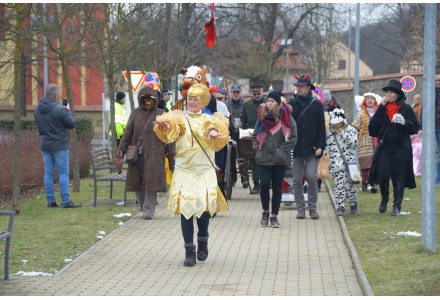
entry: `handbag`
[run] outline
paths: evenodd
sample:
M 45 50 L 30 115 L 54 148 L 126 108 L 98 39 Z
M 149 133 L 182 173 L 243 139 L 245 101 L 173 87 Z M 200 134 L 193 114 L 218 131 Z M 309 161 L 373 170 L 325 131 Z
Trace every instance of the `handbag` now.
M 317 178 L 323 180 L 329 180 L 332 178 L 328 171 L 329 161 L 329 156 L 327 155 L 325 155 L 321 157 L 318 162 L 317 174 Z
M 122 172 L 122 157 L 115 157 L 117 158 L 113 159 L 113 163 L 117 169 L 118 174 L 121 174 Z
M 347 180 L 349 184 L 359 184 L 361 181 L 361 177 L 359 169 L 357 163 L 348 163 L 345 158 L 345 156 L 341 149 L 337 138 L 336 133 L 333 133 L 334 138 L 339 151 L 343 160 L 346 171 L 347 176 Z
M 152 117 L 152 113 L 151 112 L 147 120 L 139 137 L 136 145 L 129 145 L 126 152 L 126 162 L 131 165 L 135 165 L 139 159 L 139 157 L 143 155 L 143 148 L 141 144 L 143 139 L 143 135 L 144 135 L 150 121 Z
M 223 180 L 223 173 L 221 169 L 215 164 L 212 161 L 202 146 L 193 133 L 189 120 L 187 119 L 192 136 L 196 141 L 199 145 L 207 157 L 214 169 L 216 173 L 217 180 L 218 182 L 222 182 Z
M 390 123 L 384 133 L 383 137 L 378 142 L 378 144 L 375 149 L 373 153 L 371 166 L 370 167 L 368 181 L 370 185 L 379 183 L 379 171 L 378 173 L 379 165 L 379 158 L 381 149 L 383 144 L 383 140 L 385 137 L 391 124 L 392 123 Z

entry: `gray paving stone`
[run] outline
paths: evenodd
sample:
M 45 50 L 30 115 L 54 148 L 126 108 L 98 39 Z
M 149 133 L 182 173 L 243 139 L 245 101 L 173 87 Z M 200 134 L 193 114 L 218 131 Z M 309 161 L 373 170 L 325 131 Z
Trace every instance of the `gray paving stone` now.
M 9 281 L 0 281 L 0 295 L 40 296 L 47 295 L 115 296 L 168 295 L 213 295 L 218 296 L 241 295 L 286 295 L 290 296 L 325 295 L 362 296 L 362 291 L 328 193 L 319 193 L 318 210 L 321 216 L 319 220 L 311 220 L 307 212 L 305 220 L 297 220 L 295 206 L 281 205 L 279 216 L 281 228 L 262 227 L 258 225 L 262 212 L 259 195 L 250 195 L 248 190 L 238 187 L 233 189 L 233 199 L 229 201 L 230 209 L 226 215 L 217 215 L 210 223 L 209 256 L 205 262 L 199 262 L 192 268 L 183 266 L 184 250 L 180 227 L 180 215 L 172 218 L 166 209 L 166 199 L 160 199 L 155 218 L 151 220 L 144 220 L 138 215 L 74 260 L 65 268 L 52 277 L 24 277 L 13 275 Z

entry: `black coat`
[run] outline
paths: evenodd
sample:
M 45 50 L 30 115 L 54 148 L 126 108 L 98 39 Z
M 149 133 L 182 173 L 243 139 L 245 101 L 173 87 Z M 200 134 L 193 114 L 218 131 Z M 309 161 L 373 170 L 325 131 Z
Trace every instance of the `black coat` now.
M 292 108 L 292 114 L 291 114 L 295 121 L 297 126 L 297 142 L 294 151 L 294 157 L 304 157 L 314 155 L 316 149 L 321 148 L 323 153 L 326 146 L 326 132 L 323 106 L 320 101 L 314 100 L 311 105 L 301 117 L 300 115 L 303 110 L 307 108 L 307 104 L 304 108 L 299 102 L 301 101 L 297 95 L 296 97 L 289 102 Z M 311 91 L 306 95 L 307 101 L 312 101 Z
M 410 188 L 416 188 L 412 159 L 412 148 L 410 136 L 417 133 L 419 130 L 419 123 L 415 114 L 411 106 L 407 104 L 402 100 L 398 100 L 398 104 L 404 104 L 398 111 L 405 119 L 405 125 L 395 124 L 397 123 L 391 123 L 387 114 L 385 106 L 380 104 L 376 112 L 369 122 L 369 134 L 374 137 L 378 137 L 379 140 L 383 139 L 385 133 L 388 126 L 390 126 L 384 140 L 384 145 L 394 143 L 398 143 L 400 144 L 411 153 L 410 159 L 411 161 L 407 163 L 407 167 L 404 176 L 404 186 Z

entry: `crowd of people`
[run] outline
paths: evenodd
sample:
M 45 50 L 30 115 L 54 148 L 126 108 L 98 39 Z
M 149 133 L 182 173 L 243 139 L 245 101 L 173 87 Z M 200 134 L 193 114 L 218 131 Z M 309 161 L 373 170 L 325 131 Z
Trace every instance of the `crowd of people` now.
M 402 89 L 402 84 L 396 80 L 390 80 L 387 86 L 382 88 L 383 96 L 370 91 L 358 97 L 358 112 L 349 125 L 345 113 L 330 90 L 323 90 L 311 81 L 310 75 L 295 75 L 296 94 L 288 100 L 280 91 L 271 90 L 263 97 L 263 84 L 250 84 L 251 99 L 245 100 L 242 95 L 242 86 L 233 84 L 230 96 L 227 90 L 208 85 L 205 75 L 207 68 L 192 67 L 182 70 L 184 78 L 181 84 L 182 99 L 172 104 L 170 100 L 171 91 L 161 91 L 157 72 L 137 95 L 138 105 L 127 118 L 125 111 L 125 93 L 120 91 L 115 94 L 115 128 L 108 131 L 116 133 L 117 157 L 124 158 L 130 145 L 138 145 L 138 159 L 127 166 L 126 191 L 134 191 L 143 220 L 154 219 L 158 193 L 169 191 L 168 209 L 171 215 L 180 215 L 185 254 L 184 266 L 191 266 L 208 258 L 209 220 L 219 213 L 229 211 L 225 193 L 225 176 L 230 176 L 234 186 L 240 176 L 242 188 L 249 188 L 251 194 L 259 194 L 262 208 L 260 226 L 281 227 L 278 215 L 283 192 L 282 187 L 288 167 L 292 169 L 292 188 L 299 220 L 305 219 L 307 210 L 311 219 L 319 219 L 318 198 L 322 183 L 317 174 L 318 166 L 327 157 L 326 169 L 333 179 L 336 214 L 340 216 L 345 213 L 347 200 L 351 215 L 358 212 L 358 191 L 376 193 L 380 191 L 379 213 L 385 213 L 390 197 L 390 181 L 392 182 L 393 200 L 392 217 L 401 215 L 404 188 L 415 188 L 415 176 L 421 176 L 422 144 L 422 96 L 415 95 L 412 105 L 407 104 L 407 95 Z M 67 131 L 75 127 L 75 118 L 68 105 L 60 105 L 58 85 L 50 84 L 45 87 L 45 95 L 35 110 L 35 119 L 39 129 L 45 170 L 44 183 L 48 207 L 58 207 L 54 193 L 53 183 L 54 169 L 58 168 L 61 202 L 61 208 L 78 208 L 69 195 L 68 136 Z M 236 151 L 231 152 L 231 174 L 225 174 L 226 158 L 226 146 L 232 141 L 235 146 L 240 137 L 240 130 L 251 130 L 252 149 L 255 153 L 255 158 L 239 158 Z M 440 148 L 440 74 L 436 78 L 436 145 Z M 165 160 L 172 173 L 171 183 L 166 181 Z M 440 156 L 439 152 L 436 183 L 440 184 Z M 360 174 L 360 189 L 354 179 L 357 167 Z M 194 241 L 194 219 L 197 225 L 197 246 Z M 307 202 L 304 195 L 304 181 L 307 181 Z

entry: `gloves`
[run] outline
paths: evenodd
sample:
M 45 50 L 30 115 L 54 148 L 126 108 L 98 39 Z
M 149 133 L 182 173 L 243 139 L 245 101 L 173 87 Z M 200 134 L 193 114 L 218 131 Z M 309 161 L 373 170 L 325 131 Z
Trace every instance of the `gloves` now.
M 395 114 L 394 115 L 391 121 L 391 122 L 403 125 L 405 125 L 405 120 L 403 116 L 401 114 L 397 113 Z

